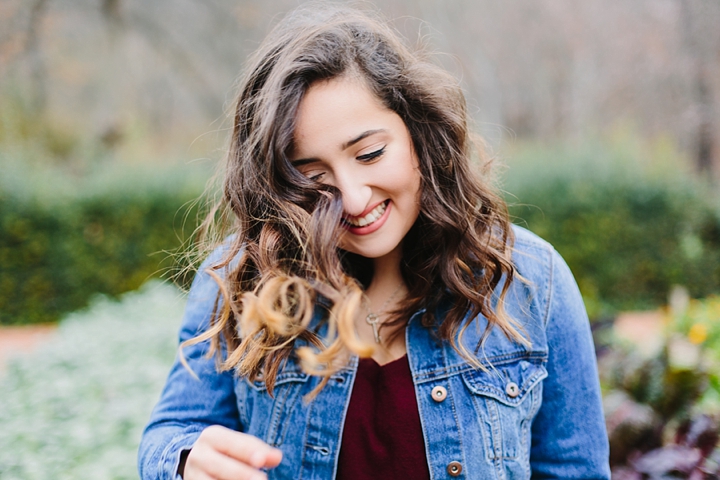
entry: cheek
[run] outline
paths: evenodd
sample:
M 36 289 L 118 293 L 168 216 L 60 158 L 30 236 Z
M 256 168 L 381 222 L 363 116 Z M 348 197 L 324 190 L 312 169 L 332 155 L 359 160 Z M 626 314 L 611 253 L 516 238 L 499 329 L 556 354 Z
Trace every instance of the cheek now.
M 414 166 L 413 171 L 414 184 L 413 188 L 415 192 L 415 197 L 417 202 L 420 201 L 422 185 L 422 176 L 418 165 L 416 160 L 415 168 Z
M 406 184 L 404 189 L 407 193 L 407 194 L 413 198 L 416 204 L 419 204 L 420 199 L 421 187 L 421 175 L 418 164 L 417 160 L 413 159 L 411 166 L 406 173 L 405 178 L 407 178 Z
M 399 203 L 398 207 L 410 223 L 414 222 L 420 210 L 421 194 L 421 175 L 416 166 L 405 170 L 398 178 L 404 180 L 397 183 L 396 199 Z
M 421 177 L 418 160 L 410 151 L 401 159 L 393 170 L 392 175 L 388 175 L 388 178 L 392 178 L 396 182 L 395 189 L 398 193 L 402 193 L 403 196 L 409 196 L 415 199 L 419 199 L 420 193 Z M 390 172 L 385 173 L 390 174 Z

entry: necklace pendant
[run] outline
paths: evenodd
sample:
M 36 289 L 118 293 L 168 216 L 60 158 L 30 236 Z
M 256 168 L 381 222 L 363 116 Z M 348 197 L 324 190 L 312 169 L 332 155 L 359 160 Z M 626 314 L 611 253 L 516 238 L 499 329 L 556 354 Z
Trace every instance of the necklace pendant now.
M 381 338 L 379 334 L 379 329 L 378 325 L 379 321 L 379 316 L 374 313 L 369 313 L 366 317 L 366 322 L 371 325 L 373 329 L 374 339 L 377 344 L 381 344 Z

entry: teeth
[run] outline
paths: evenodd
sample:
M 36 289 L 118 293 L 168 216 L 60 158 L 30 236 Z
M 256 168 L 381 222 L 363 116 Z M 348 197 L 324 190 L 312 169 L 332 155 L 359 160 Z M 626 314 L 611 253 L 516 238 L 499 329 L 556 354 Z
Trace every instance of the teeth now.
M 383 202 L 370 212 L 366 215 L 362 217 L 346 217 L 344 220 L 348 223 L 354 226 L 359 227 L 363 227 L 368 225 L 374 222 L 381 217 L 386 209 L 386 204 L 387 203 Z

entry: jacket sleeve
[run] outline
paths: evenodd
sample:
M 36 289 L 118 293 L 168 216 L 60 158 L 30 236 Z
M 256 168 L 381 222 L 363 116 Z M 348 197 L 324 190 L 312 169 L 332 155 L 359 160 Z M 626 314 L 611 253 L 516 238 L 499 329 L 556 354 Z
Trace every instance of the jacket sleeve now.
M 543 395 L 542 404 L 532 426 L 531 466 L 533 479 L 559 478 L 566 479 L 610 479 L 608 459 L 609 449 L 603 414 L 595 353 L 588 319 L 578 287 L 568 267 L 558 253 L 552 250 L 550 287 L 547 315 L 545 320 L 549 354 L 547 365 L 548 376 L 543 383 Z
M 206 356 L 209 346 L 209 341 L 182 349 L 182 353 L 197 379 L 180 363 L 179 356 L 175 359 L 159 401 L 152 413 L 149 423 L 144 431 L 139 449 L 138 466 L 141 480 L 162 480 L 179 479 L 177 472 L 181 452 L 191 448 L 204 428 L 217 424 L 236 430 L 241 429 L 234 390 L 234 380 L 232 372 L 217 373 L 214 359 Z M 184 317 L 179 336 L 179 342 L 192 338 L 208 328 L 218 291 L 217 283 L 204 271 L 211 260 L 207 260 L 200 268 L 189 293 Z

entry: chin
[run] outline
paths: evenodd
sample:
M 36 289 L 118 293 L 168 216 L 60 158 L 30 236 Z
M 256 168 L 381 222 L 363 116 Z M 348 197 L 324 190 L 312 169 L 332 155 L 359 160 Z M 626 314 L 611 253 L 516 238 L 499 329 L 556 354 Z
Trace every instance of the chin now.
M 376 245 L 363 248 L 357 245 L 344 245 L 341 241 L 340 247 L 345 250 L 368 259 L 378 259 L 386 256 L 395 251 L 400 247 L 400 243 L 389 245 Z

